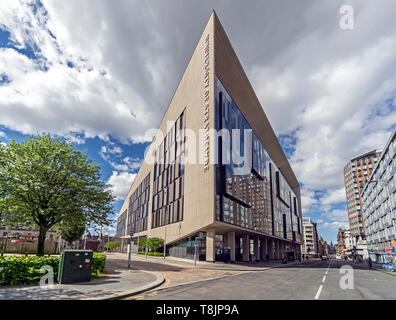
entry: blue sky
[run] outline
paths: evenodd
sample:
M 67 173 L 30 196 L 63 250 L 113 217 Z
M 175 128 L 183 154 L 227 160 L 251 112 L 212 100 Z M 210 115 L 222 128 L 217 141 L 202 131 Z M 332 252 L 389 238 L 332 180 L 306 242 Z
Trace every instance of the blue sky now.
M 120 0 L 116 3 L 104 0 L 67 1 L 45 0 L 1 1 L 0 8 L 0 141 L 7 143 L 10 137 L 20 140 L 27 135 L 46 132 L 64 137 L 102 165 L 102 175 L 118 199 L 123 199 L 137 171 L 149 138 L 144 134 L 148 129 L 157 128 L 184 71 L 211 11 L 215 9 L 301 185 L 303 213 L 318 223 L 319 233 L 327 240 L 336 240 L 337 228 L 348 226 L 342 170 L 348 160 L 367 151 L 383 147 L 396 123 L 396 21 L 393 16 L 396 6 L 395 1 L 387 0 L 380 6 L 368 0 L 352 0 L 348 2 L 355 9 L 354 30 L 341 30 L 339 26 L 340 3 L 309 0 L 302 2 L 290 1 L 283 5 L 277 1 L 250 0 L 248 4 L 236 0 L 202 1 Z M 118 200 L 113 206 L 117 213 L 122 203 Z

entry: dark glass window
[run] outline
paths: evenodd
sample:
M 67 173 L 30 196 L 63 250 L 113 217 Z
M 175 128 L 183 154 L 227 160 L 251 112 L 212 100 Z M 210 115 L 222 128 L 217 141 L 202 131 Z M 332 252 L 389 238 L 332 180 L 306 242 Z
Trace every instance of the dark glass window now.
M 158 166 L 157 174 L 159 183 L 154 189 L 153 202 L 153 210 L 152 209 L 153 220 L 152 227 L 154 228 L 162 226 L 166 224 L 174 223 L 182 220 L 182 216 L 180 213 L 180 201 L 183 201 L 183 195 L 184 181 L 183 176 L 185 171 L 184 160 L 184 143 L 185 113 L 183 112 L 169 131 L 160 146 L 156 152 L 156 158 L 155 168 Z M 158 203 L 155 207 L 154 203 Z
M 150 175 L 149 173 L 136 189 L 134 193 L 130 196 L 129 200 L 128 215 L 128 220 L 127 233 L 128 235 L 132 229 L 135 233 L 140 232 L 147 230 L 147 209 L 149 201 L 150 183 Z M 153 202 L 153 210 L 155 205 L 156 207 L 156 202 Z
M 291 208 L 291 189 L 275 165 L 269 174 L 272 161 L 258 137 L 252 131 L 252 141 L 248 140 L 244 130 L 251 130 L 250 126 L 231 97 L 222 85 L 217 77 L 215 81 L 216 99 L 216 117 L 215 121 L 217 129 L 240 129 L 240 141 L 232 141 L 232 134 L 229 142 L 223 138 L 219 139 L 217 154 L 221 162 L 216 165 L 216 219 L 266 233 L 271 235 L 284 236 L 284 224 L 285 225 L 286 237 L 290 237 L 295 224 L 298 230 L 298 223 L 293 220 L 291 213 L 297 209 Z M 251 172 L 241 172 L 240 168 L 246 163 L 235 163 L 233 156 L 238 154 L 245 161 L 246 152 L 251 152 Z M 227 160 L 224 150 L 235 150 L 231 154 L 231 162 Z M 277 182 L 275 172 L 279 172 L 278 184 Z M 284 223 L 283 216 L 287 215 Z M 247 145 L 249 141 L 251 146 Z

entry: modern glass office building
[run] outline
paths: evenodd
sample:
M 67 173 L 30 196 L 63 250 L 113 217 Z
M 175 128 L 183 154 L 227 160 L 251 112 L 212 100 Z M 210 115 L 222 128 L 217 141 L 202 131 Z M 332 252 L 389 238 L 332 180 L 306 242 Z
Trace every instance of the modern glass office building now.
M 118 216 L 117 236 L 128 238 L 132 230 L 133 238 L 144 237 L 159 237 L 165 239 L 167 255 L 193 259 L 196 245 L 198 258 L 207 261 L 222 260 L 227 255 L 233 261 L 261 260 L 266 258 L 277 259 L 287 255 L 291 260 L 301 256 L 302 228 L 300 186 L 270 124 L 215 13 L 213 12 L 167 110 Z
M 376 165 L 372 171 L 372 173 L 362 192 L 362 204 L 368 249 L 370 257 L 374 260 L 382 263 L 387 262 L 392 258 L 395 263 L 396 253 L 396 248 L 395 244 L 396 238 L 396 175 L 396 131 L 394 131 L 386 145 Z

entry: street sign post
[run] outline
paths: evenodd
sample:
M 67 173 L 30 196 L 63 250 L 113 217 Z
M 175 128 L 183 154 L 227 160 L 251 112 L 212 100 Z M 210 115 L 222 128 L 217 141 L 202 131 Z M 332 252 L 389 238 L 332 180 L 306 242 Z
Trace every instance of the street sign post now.
M 131 240 L 134 234 L 134 230 L 133 229 L 130 231 L 130 235 L 128 249 L 128 269 L 132 268 L 131 267 Z
M 194 261 L 196 267 L 197 253 L 197 239 L 199 238 L 196 238 L 194 244 Z

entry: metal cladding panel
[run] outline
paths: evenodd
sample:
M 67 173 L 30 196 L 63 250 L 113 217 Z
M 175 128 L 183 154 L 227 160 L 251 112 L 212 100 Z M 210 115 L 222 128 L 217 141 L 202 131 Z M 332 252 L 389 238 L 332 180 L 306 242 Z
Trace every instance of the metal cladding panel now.
M 63 250 L 61 256 L 58 273 L 58 283 L 63 284 L 68 284 L 80 282 L 89 282 L 91 279 L 91 274 L 93 255 L 93 250 Z

